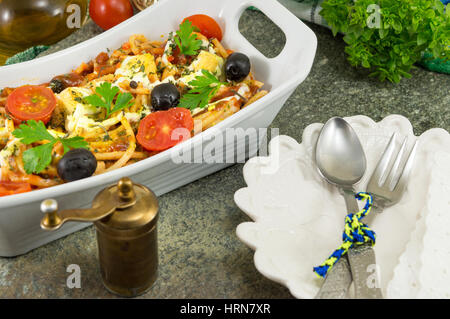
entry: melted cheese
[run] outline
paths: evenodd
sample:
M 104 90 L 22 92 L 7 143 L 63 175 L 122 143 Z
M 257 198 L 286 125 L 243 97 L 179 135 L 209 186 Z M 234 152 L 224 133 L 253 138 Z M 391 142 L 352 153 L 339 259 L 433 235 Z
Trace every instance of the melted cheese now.
M 7 164 L 7 161 L 9 157 L 14 156 L 16 151 L 19 149 L 19 145 L 21 144 L 20 139 L 16 138 L 10 140 L 7 144 L 0 152 L 0 166 L 3 166 Z
M 221 57 L 215 54 L 213 54 L 208 51 L 201 50 L 197 58 L 193 61 L 189 68 L 190 69 L 196 72 L 202 70 L 206 70 L 210 72 L 215 73 L 217 76 L 221 74 L 221 71 L 224 61 Z
M 122 76 L 132 78 L 138 74 L 145 74 L 148 78 L 148 75 L 152 74 L 156 74 L 156 67 L 153 55 L 148 53 L 139 55 L 127 57 L 122 63 L 120 67 L 115 72 L 115 76 Z
M 113 125 L 117 124 L 122 119 L 122 113 L 120 113 L 115 116 L 103 121 L 97 121 L 93 119 L 98 114 L 102 111 L 102 109 L 83 102 L 82 98 L 94 94 L 90 89 L 77 87 L 71 87 L 66 89 L 57 96 L 60 105 L 64 108 L 67 115 L 66 118 L 65 127 L 70 136 L 78 135 L 82 136 L 84 131 L 92 128 L 101 126 L 107 129 Z
M 9 136 L 9 131 L 4 127 L 0 127 L 0 139 L 7 139 Z
M 152 54 L 144 54 L 140 55 L 132 56 L 126 58 L 122 63 L 120 67 L 115 72 L 115 76 L 118 77 L 117 81 L 113 84 L 116 85 L 124 81 L 134 81 L 142 84 L 144 88 L 152 89 L 154 86 L 149 79 L 149 75 L 157 73 L 156 65 Z
M 168 61 L 168 57 L 172 55 L 173 52 L 172 47 L 174 43 L 173 40 L 171 40 L 169 39 L 166 44 L 165 49 L 164 47 L 164 52 L 161 58 L 162 63 L 166 66 L 168 66 L 172 65 L 170 61 Z M 173 33 L 171 33 L 171 37 L 173 37 Z
M 193 81 L 197 77 L 202 75 L 202 70 L 206 70 L 214 74 L 215 76 L 219 77 L 224 73 L 222 72 L 224 65 L 224 59 L 219 56 L 207 51 L 201 51 L 198 56 L 191 64 L 187 69 L 190 73 L 178 79 L 176 83 L 181 83 L 185 85 L 185 86 L 189 86 L 189 82 Z
M 88 113 L 86 112 L 86 108 L 82 105 L 77 107 L 77 108 L 73 114 L 67 117 L 66 125 L 66 129 L 70 135 L 78 135 L 82 136 L 84 131 L 88 131 L 93 128 L 101 127 L 107 130 L 112 126 L 120 122 L 123 116 L 123 112 L 119 112 L 114 116 L 102 121 L 97 121 L 90 117 Z
M 60 93 L 56 95 L 59 105 L 63 107 L 67 114 L 72 114 L 79 105 L 83 105 L 82 100 L 83 98 L 93 94 L 91 90 L 87 88 L 73 87 L 69 87 L 64 90 Z M 91 106 L 93 107 L 89 109 L 90 114 L 95 114 L 95 112 L 98 112 L 95 107 Z

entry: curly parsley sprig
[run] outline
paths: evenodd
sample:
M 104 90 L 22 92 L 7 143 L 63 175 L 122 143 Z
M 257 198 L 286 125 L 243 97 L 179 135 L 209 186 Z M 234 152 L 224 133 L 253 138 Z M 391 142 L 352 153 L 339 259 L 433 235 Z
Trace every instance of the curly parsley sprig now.
M 340 32 L 345 34 L 344 40 L 347 45 L 345 49 L 350 64 L 354 66 L 361 66 L 371 71 L 370 76 L 376 76 L 382 81 L 387 80 L 398 83 L 402 77 L 411 77 L 409 72 L 415 63 L 421 61 L 423 52 L 430 52 L 434 57 L 446 61 L 450 60 L 450 6 L 444 7 L 440 0 L 411 0 L 407 1 L 389 0 L 360 0 L 356 1 L 342 0 L 325 0 L 322 4 L 322 9 L 320 13 L 331 27 L 334 35 Z
M 221 86 L 228 85 L 230 83 L 222 82 L 216 78 L 213 74 L 206 70 L 202 70 L 202 76 L 198 76 L 193 80 L 188 83 L 191 88 L 187 93 L 183 95 L 179 103 L 179 107 L 187 108 L 192 110 L 196 108 L 202 108 L 206 107 L 213 96 L 217 93 Z
M 25 151 L 22 155 L 22 159 L 24 164 L 24 168 L 27 174 L 38 173 L 42 172 L 51 163 L 52 157 L 52 150 L 55 144 L 59 141 L 63 146 L 65 155 L 70 149 L 83 148 L 89 149 L 89 144 L 82 137 L 78 136 L 70 138 L 63 138 L 55 137 L 48 132 L 43 122 L 32 120 L 28 120 L 25 124 L 21 124 L 18 129 L 15 129 L 12 133 L 16 138 L 20 139 L 23 144 L 30 144 L 43 141 L 49 141 L 47 143 L 34 147 Z

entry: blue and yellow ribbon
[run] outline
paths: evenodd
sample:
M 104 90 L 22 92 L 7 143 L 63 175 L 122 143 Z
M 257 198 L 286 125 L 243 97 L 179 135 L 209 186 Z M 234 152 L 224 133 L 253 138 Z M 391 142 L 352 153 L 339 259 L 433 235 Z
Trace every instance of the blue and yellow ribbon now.
M 343 234 L 343 242 L 340 247 L 333 252 L 327 260 L 318 267 L 314 267 L 313 271 L 320 277 L 325 277 L 328 272 L 329 272 L 339 259 L 347 253 L 349 249 L 356 245 L 361 245 L 367 243 L 371 243 L 372 246 L 375 245 L 376 235 L 367 225 L 360 221 L 370 213 L 373 203 L 373 199 L 372 194 L 361 192 L 355 195 L 356 199 L 361 200 L 366 200 L 366 204 L 362 210 L 356 213 L 349 213 L 345 218 L 345 226 Z

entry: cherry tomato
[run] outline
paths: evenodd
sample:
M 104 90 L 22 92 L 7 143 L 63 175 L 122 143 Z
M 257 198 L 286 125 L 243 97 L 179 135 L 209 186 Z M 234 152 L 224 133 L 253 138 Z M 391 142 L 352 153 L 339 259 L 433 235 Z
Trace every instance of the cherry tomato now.
M 189 20 L 192 24 L 194 26 L 198 28 L 201 34 L 205 36 L 210 39 L 213 38 L 217 38 L 220 42 L 223 36 L 222 31 L 218 23 L 214 19 L 209 16 L 202 14 L 196 14 L 198 15 L 193 15 L 184 19 L 183 22 Z
M 0 181 L 0 196 L 4 196 L 22 193 L 28 192 L 32 190 L 30 185 L 29 183 L 21 182 Z
M 15 89 L 8 97 L 6 103 L 6 110 L 16 124 L 18 124 L 24 121 L 31 120 L 42 121 L 45 125 L 49 120 L 56 106 L 57 101 L 51 89 L 42 86 L 34 85 L 27 85 Z
M 102 29 L 107 30 L 111 28 L 133 16 L 133 8 L 129 0 L 90 0 L 89 11 L 91 17 L 97 25 L 101 27 Z
M 190 138 L 194 123 L 190 111 L 184 108 L 177 107 L 164 111 L 157 111 L 146 116 L 140 123 L 137 136 L 136 137 L 139 144 L 148 151 L 162 151 L 174 146 L 179 143 Z

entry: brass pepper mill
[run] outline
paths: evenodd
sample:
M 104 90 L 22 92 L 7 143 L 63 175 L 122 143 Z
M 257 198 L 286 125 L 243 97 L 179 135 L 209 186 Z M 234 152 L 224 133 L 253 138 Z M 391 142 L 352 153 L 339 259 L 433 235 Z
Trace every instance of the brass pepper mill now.
M 157 276 L 158 259 L 157 236 L 158 202 L 153 192 L 144 186 L 135 184 L 128 178 L 122 178 L 118 183 L 108 187 L 95 196 L 91 209 L 75 209 L 58 212 L 57 201 L 50 199 L 43 201 L 41 205 L 41 210 L 45 215 L 41 222 L 41 227 L 46 230 L 55 230 L 61 227 L 64 222 L 69 221 L 94 222 L 96 227 L 100 268 L 104 285 L 108 290 L 121 296 L 132 297 L 142 294 L 152 286 Z

